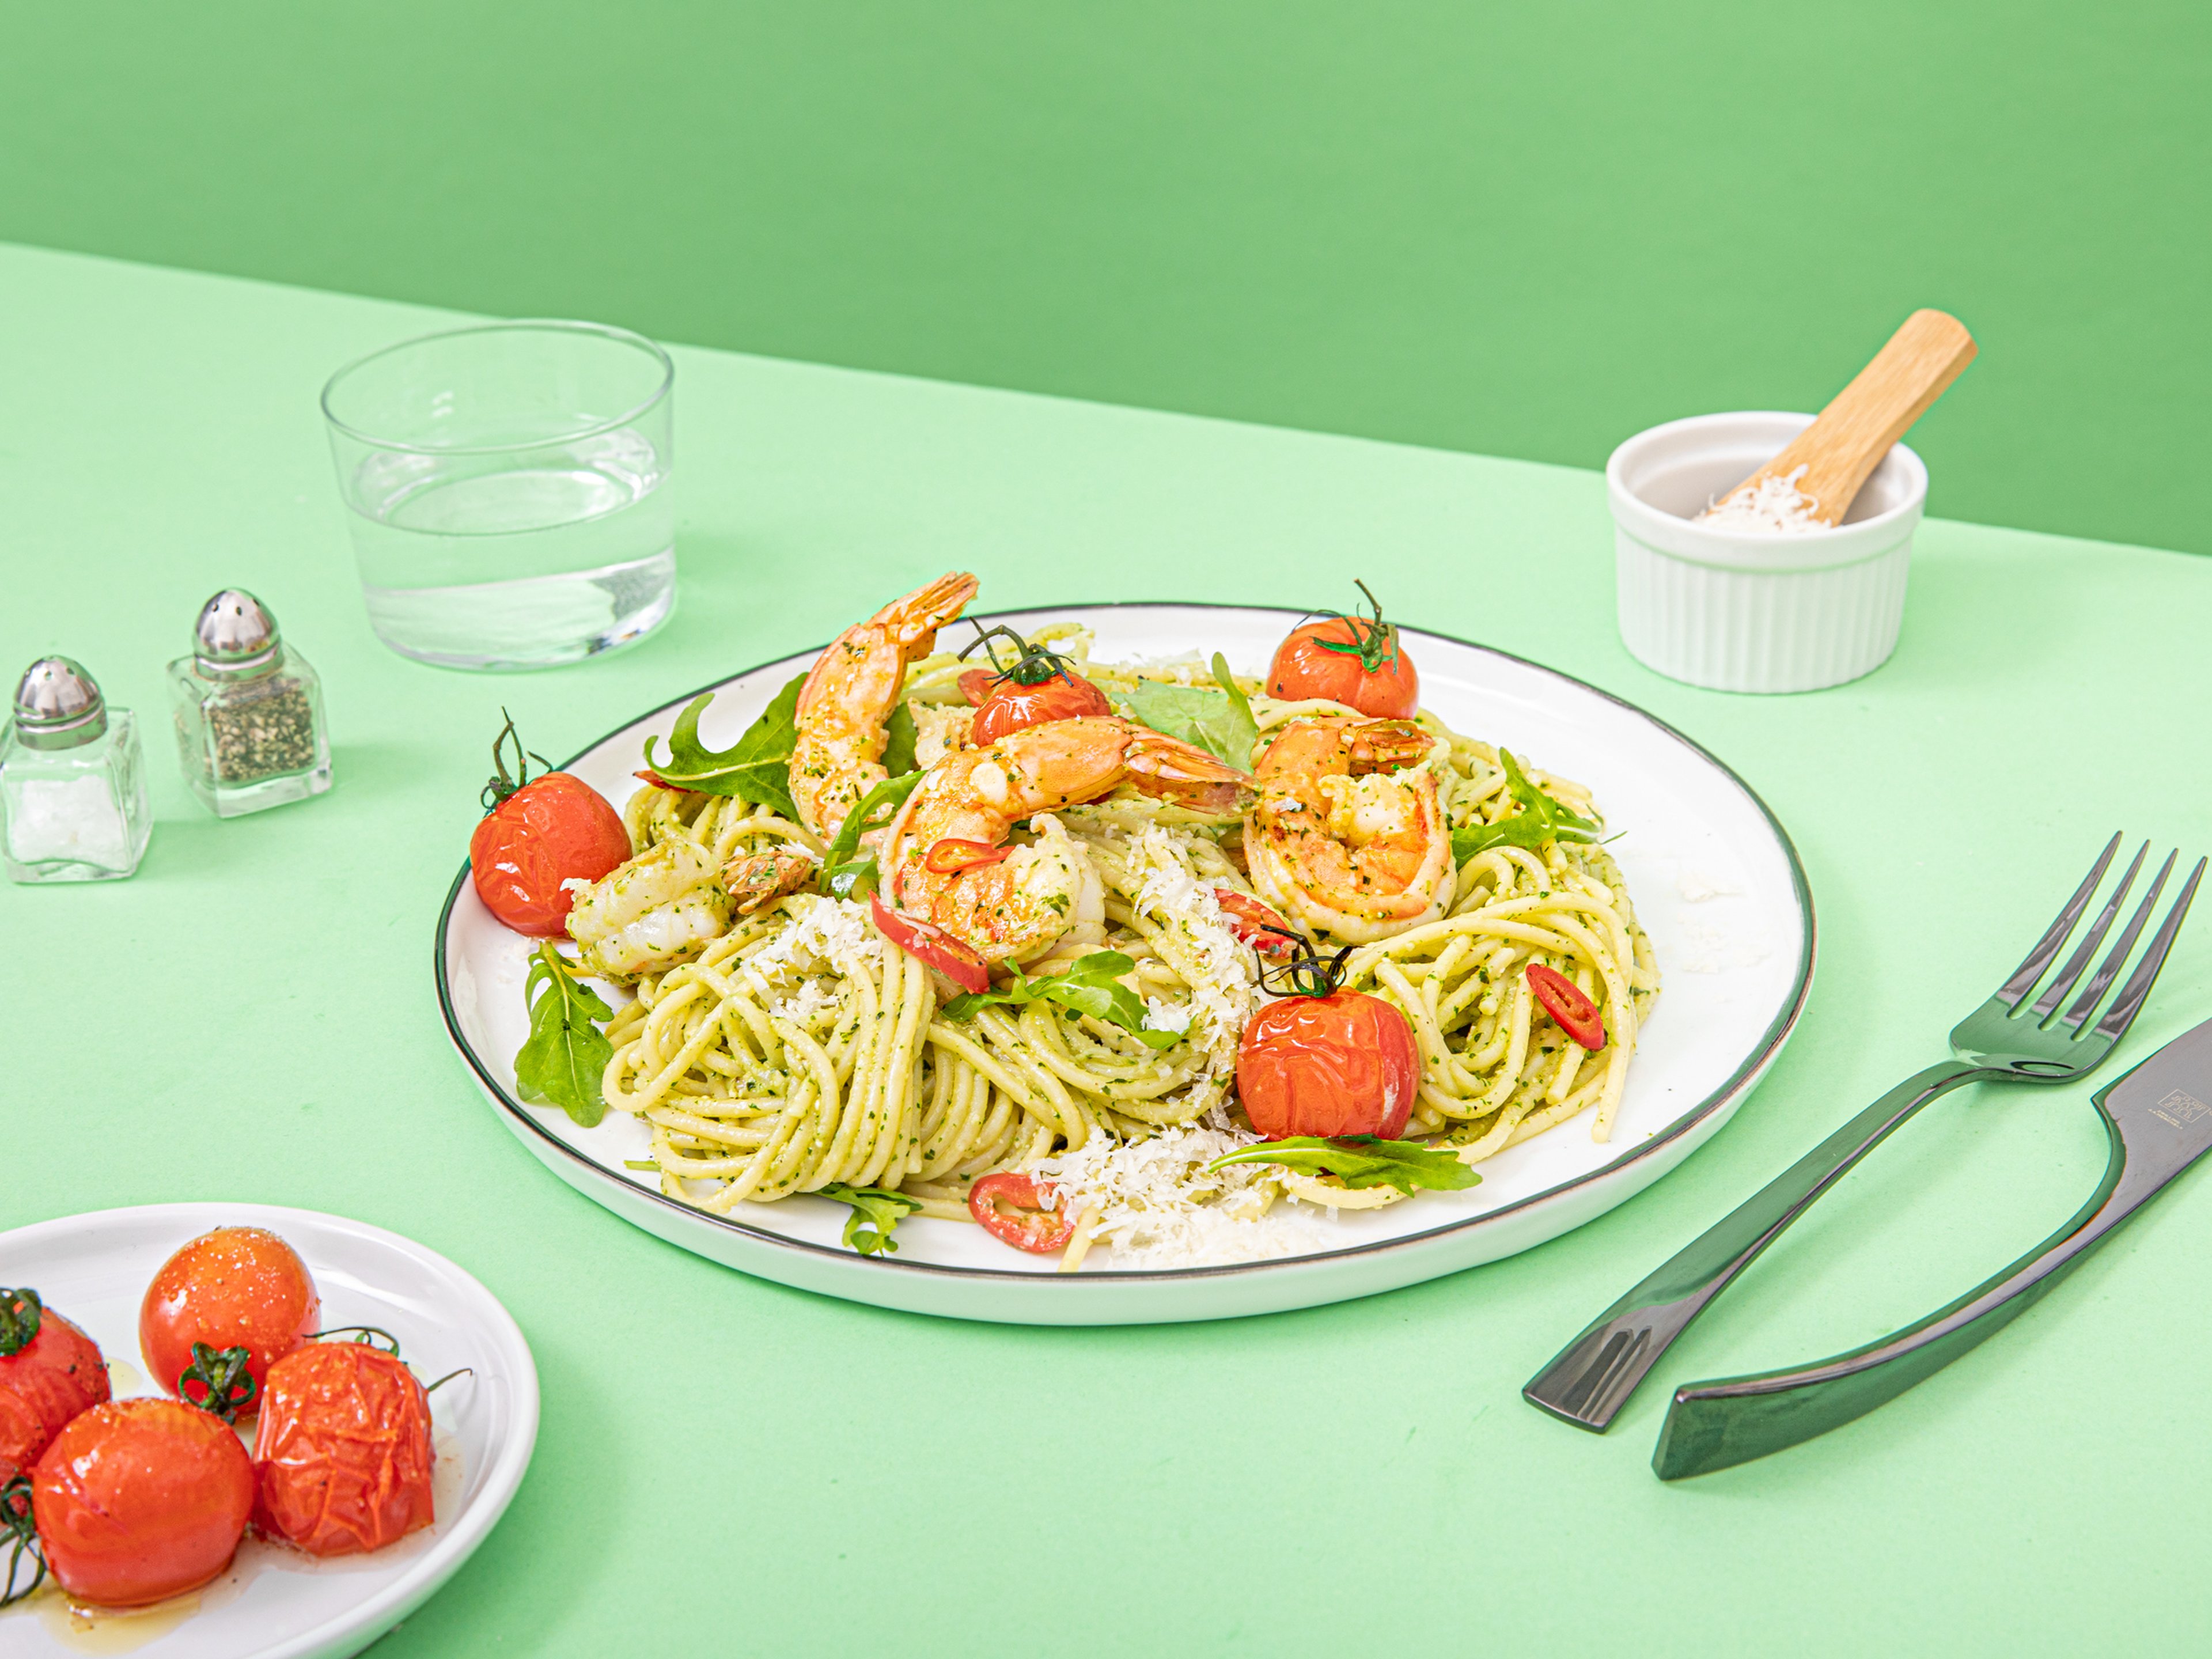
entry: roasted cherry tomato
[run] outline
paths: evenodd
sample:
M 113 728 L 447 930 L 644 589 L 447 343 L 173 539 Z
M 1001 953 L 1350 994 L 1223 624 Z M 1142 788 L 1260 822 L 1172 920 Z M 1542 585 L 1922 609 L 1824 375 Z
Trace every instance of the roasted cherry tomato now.
M 1013 852 L 1012 846 L 994 846 L 984 842 L 958 838 L 940 839 L 930 848 L 923 860 L 925 868 L 934 873 L 951 874 L 1001 861 Z
M 82 1412 L 110 1399 L 109 1375 L 97 1346 L 75 1324 L 44 1305 L 31 1290 L 0 1288 L 0 1486 L 32 1468 L 53 1436 Z
M 174 1401 L 137 1397 L 95 1406 L 76 1416 L 49 1444 L 33 1473 L 33 1513 L 48 1565 L 64 1591 L 76 1599 L 101 1606 L 135 1607 L 185 1593 L 211 1581 L 228 1565 L 253 1509 L 254 1483 L 252 1463 L 234 1432 L 217 1417 Z
M 983 960 L 969 945 L 928 922 L 887 907 L 878 896 L 870 895 L 873 917 L 878 930 L 900 949 L 941 973 L 966 991 L 979 993 L 988 989 L 988 972 Z
M 1595 1052 L 1605 1046 L 1607 1034 L 1596 1006 L 1573 981 L 1545 964 L 1532 963 L 1526 967 L 1525 976 L 1538 1001 L 1567 1035 L 1583 1048 Z
M 1370 617 L 1334 616 L 1300 624 L 1278 646 L 1267 681 L 1269 696 L 1284 700 L 1324 699 L 1341 703 L 1374 718 L 1411 718 L 1419 708 L 1419 678 L 1413 662 L 1403 649 L 1395 626 L 1383 619 L 1378 602 L 1358 583 L 1372 610 Z
M 1240 942 L 1263 955 L 1281 956 L 1289 954 L 1295 947 L 1295 932 L 1279 913 L 1256 898 L 1224 887 L 1216 887 L 1213 895 L 1228 918 L 1230 927 Z
M 264 1531 L 319 1557 L 372 1552 L 433 1522 L 433 1447 L 428 1395 L 410 1369 L 392 1352 L 353 1340 L 311 1343 L 272 1365 L 263 1401 L 252 1461 L 257 1483 L 255 1520 Z
M 1407 1123 L 1419 1081 L 1419 1048 L 1404 1016 L 1390 1004 L 1370 995 L 1334 990 L 1323 995 L 1291 995 L 1266 1005 L 1248 1021 L 1240 1045 L 1237 1071 L 1239 1096 L 1253 1127 L 1264 1137 L 1373 1135 L 1396 1139 Z
M 319 1298 L 307 1267 L 290 1246 L 275 1234 L 258 1228 L 224 1228 L 192 1241 L 176 1252 L 156 1274 L 142 1303 L 139 1333 L 142 1352 L 155 1382 L 174 1394 L 192 1358 L 192 1344 L 202 1343 L 217 1352 L 242 1346 L 256 1393 L 265 1387 L 269 1367 L 300 1346 L 319 1323 Z
M 969 671 L 960 678 L 960 688 L 978 709 L 969 731 L 971 743 L 988 744 L 1014 731 L 1053 721 L 1113 714 L 1111 703 L 1097 686 L 1074 672 L 1067 656 L 1030 643 L 1011 629 L 1001 627 L 983 631 L 967 650 L 992 649 L 986 642 L 996 636 L 1010 641 L 1017 657 L 1012 667 L 989 676 L 981 670 Z
M 1063 1249 L 1073 1231 L 1073 1219 L 1061 1209 L 1046 1210 L 1042 1200 L 1053 1192 L 1049 1182 L 1042 1188 L 1031 1176 L 1013 1172 L 1003 1172 L 984 1176 L 972 1184 L 968 1204 L 975 1220 L 1001 1242 L 1026 1251 L 1045 1255 Z
M 574 896 L 568 880 L 596 881 L 630 858 L 633 850 L 621 817 L 601 795 L 572 774 L 549 770 L 533 778 L 510 719 L 494 747 L 498 775 L 486 784 L 483 799 L 488 811 L 470 837 L 470 865 L 476 891 L 495 919 L 515 931 L 538 938 L 563 936 Z M 510 775 L 503 748 L 513 739 L 520 778 Z

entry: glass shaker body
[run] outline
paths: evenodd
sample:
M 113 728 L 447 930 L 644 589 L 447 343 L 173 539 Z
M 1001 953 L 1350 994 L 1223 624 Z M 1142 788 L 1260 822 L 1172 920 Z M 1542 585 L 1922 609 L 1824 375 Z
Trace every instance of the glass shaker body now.
M 280 642 L 270 659 L 250 672 L 213 671 L 193 655 L 170 663 L 168 677 L 177 742 L 186 781 L 198 799 L 219 817 L 238 816 L 305 799 L 330 788 L 331 764 L 319 678 L 303 657 Z
M 31 747 L 12 726 L 0 735 L 0 813 L 4 813 L 4 868 L 10 881 L 30 884 L 124 878 L 134 873 L 148 845 L 151 823 L 139 734 L 131 710 L 110 706 L 105 731 L 88 741 L 65 748 Z

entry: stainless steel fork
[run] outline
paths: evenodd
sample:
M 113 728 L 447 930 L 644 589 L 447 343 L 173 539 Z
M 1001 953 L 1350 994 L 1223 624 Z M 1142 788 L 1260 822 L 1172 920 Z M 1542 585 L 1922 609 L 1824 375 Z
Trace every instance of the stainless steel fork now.
M 2012 976 L 1951 1032 L 1952 1059 L 1927 1068 L 1888 1092 L 1621 1297 L 1523 1387 L 1526 1400 L 1568 1423 L 1602 1433 L 1671 1343 L 1772 1241 L 1893 1131 L 1936 1097 L 1969 1082 L 2062 1083 L 2082 1077 L 2108 1057 L 2136 1018 L 2164 963 L 2207 866 L 2200 858 L 2136 966 L 2102 1016 L 2089 1021 L 2121 973 L 2172 870 L 2178 854 L 2170 854 L 2111 951 L 2071 1004 L 2059 1012 L 2109 931 L 2145 861 L 2146 842 L 2072 953 L 2039 995 L 2035 988 L 2058 958 L 2102 881 L 2122 839 L 2116 833 L 2080 886 Z

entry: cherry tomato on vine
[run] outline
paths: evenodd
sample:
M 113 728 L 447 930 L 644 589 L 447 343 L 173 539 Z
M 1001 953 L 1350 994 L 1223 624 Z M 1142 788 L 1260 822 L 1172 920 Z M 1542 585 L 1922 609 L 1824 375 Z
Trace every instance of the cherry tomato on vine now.
M 0 1288 L 0 1486 L 32 1468 L 54 1435 L 82 1412 L 110 1399 L 110 1378 L 97 1346 L 74 1323 L 44 1305 L 33 1290 Z
M 1350 948 L 1325 961 L 1303 937 L 1288 963 L 1262 970 L 1262 981 L 1280 998 L 1261 1007 L 1247 1023 L 1239 1047 L 1237 1073 L 1239 1098 L 1255 1129 L 1267 1139 L 1368 1135 L 1395 1139 L 1407 1126 L 1420 1078 L 1417 1041 L 1403 1014 L 1382 999 L 1340 989 Z
M 1324 699 L 1343 704 L 1374 718 L 1411 718 L 1419 706 L 1419 677 L 1411 659 L 1403 649 L 1395 625 L 1383 619 L 1379 605 L 1362 583 L 1357 584 L 1372 608 L 1370 616 L 1335 615 L 1299 624 L 1277 647 L 1267 678 L 1268 696 L 1286 701 Z
M 966 991 L 980 993 L 988 988 L 988 970 L 981 957 L 969 945 L 929 923 L 885 906 L 878 895 L 871 895 L 872 915 L 878 931 L 901 950 L 941 973 Z
M 1567 1035 L 1586 1050 L 1601 1050 L 1607 1042 L 1605 1026 L 1595 1006 L 1572 981 L 1542 963 L 1529 963 L 1524 975 L 1538 1001 Z
M 179 1379 L 193 1363 L 192 1345 L 202 1344 L 219 1353 L 236 1346 L 246 1351 L 246 1370 L 257 1394 L 265 1387 L 269 1367 L 299 1347 L 320 1321 L 319 1295 L 305 1265 L 290 1246 L 272 1232 L 256 1228 L 223 1228 L 186 1243 L 162 1266 L 141 1303 L 140 1346 L 154 1382 L 173 1394 L 179 1392 Z M 242 1409 L 254 1409 L 252 1398 L 240 1402 Z
M 1112 714 L 1111 703 L 1095 684 L 1074 672 L 1067 656 L 1028 642 L 1012 630 L 1002 627 L 983 631 L 968 648 L 969 653 L 981 647 L 992 654 L 994 670 L 998 659 L 987 641 L 996 636 L 1010 641 L 1018 656 L 1012 667 L 991 675 L 975 669 L 960 676 L 961 690 L 978 709 L 970 730 L 970 741 L 980 745 L 1030 726 L 1086 716 Z
M 1295 934 L 1289 923 L 1273 908 L 1256 898 L 1223 886 L 1213 889 L 1215 898 L 1228 918 L 1230 927 L 1241 943 L 1263 955 L 1285 956 L 1295 949 Z
M 426 1390 L 398 1355 L 359 1341 L 310 1342 L 270 1368 L 252 1460 L 258 1486 L 254 1519 L 265 1530 L 316 1556 L 329 1557 L 374 1551 L 434 1522 L 432 1422 Z
M 472 880 L 478 896 L 495 918 L 514 931 L 538 938 L 563 936 L 574 894 L 562 884 L 571 880 L 597 881 L 632 856 L 629 838 L 618 813 L 596 790 L 569 773 L 548 770 L 533 778 L 510 718 L 494 747 L 497 775 L 487 783 L 483 799 L 488 812 L 471 833 L 469 854 Z M 510 776 L 503 750 L 510 738 L 514 743 L 518 778 Z
M 231 1561 L 253 1508 L 252 1464 L 231 1427 L 213 1415 L 172 1401 L 139 1398 L 97 1405 L 77 1415 L 51 1442 L 33 1474 L 33 1514 L 48 1566 L 64 1591 L 76 1599 L 101 1606 L 136 1607 L 185 1593 L 213 1580 Z
M 1073 1231 L 1073 1218 L 1062 1209 L 1046 1210 L 1042 1200 L 1054 1190 L 1048 1182 L 1042 1188 L 1032 1176 L 1013 1172 L 999 1172 L 979 1178 L 971 1187 L 968 1204 L 975 1219 L 1000 1241 L 1030 1253 L 1047 1254 L 1063 1249 Z

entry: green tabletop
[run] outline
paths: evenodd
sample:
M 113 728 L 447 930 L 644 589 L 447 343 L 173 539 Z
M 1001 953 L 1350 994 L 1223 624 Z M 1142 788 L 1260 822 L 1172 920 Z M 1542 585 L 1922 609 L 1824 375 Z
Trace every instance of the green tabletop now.
M 9 994 L 0 1048 L 0 1224 L 123 1204 L 227 1196 L 343 1212 L 415 1237 L 480 1275 L 528 1333 L 545 1388 L 537 1462 L 507 1519 L 467 1568 L 380 1650 L 392 1654 L 1248 1653 L 2181 1650 L 2212 1606 L 2192 1546 L 2212 1514 L 2212 1448 L 2197 1394 L 2212 1350 L 2200 1264 L 2212 1249 L 2212 1193 L 2193 1175 L 2018 1325 L 1886 1410 L 1804 1448 L 1691 1484 L 1662 1487 L 1647 1467 L 1668 1385 L 1826 1354 L 1907 1322 L 2035 1243 L 2091 1191 L 2104 1158 L 2087 1091 L 1966 1092 L 1933 1109 L 1818 1208 L 1686 1338 L 1606 1439 L 1547 1420 L 1519 1401 L 1519 1384 L 1616 1293 L 1878 1091 L 1929 1060 L 2114 828 L 2201 851 L 2212 799 L 2197 738 L 2212 566 L 2191 556 L 1933 520 L 1924 526 L 1899 653 L 1869 679 L 1810 696 L 1738 698 L 1672 684 L 1632 662 L 1613 633 L 1610 525 L 1595 474 L 685 349 L 677 352 L 682 599 L 672 623 L 629 653 L 559 673 L 485 678 L 422 668 L 377 646 L 363 619 L 314 400 L 332 367 L 440 320 L 409 307 L 0 248 L 1 668 L 59 648 L 149 716 L 201 599 L 228 583 L 261 593 L 327 681 L 337 782 L 326 798 L 226 823 L 194 805 L 150 720 L 155 839 L 130 883 L 0 890 Z M 1546 661 L 1653 709 L 1737 767 L 1795 836 L 1820 911 L 1820 967 L 1797 1038 L 1731 1126 L 1662 1184 L 1595 1223 L 1523 1256 L 1389 1296 L 1289 1316 L 1190 1327 L 1057 1331 L 944 1322 L 821 1299 L 714 1267 L 619 1222 L 556 1181 L 500 1126 L 446 1042 L 430 986 L 431 927 L 470 829 L 499 706 L 556 757 L 699 682 L 821 641 L 885 596 L 956 564 L 982 575 L 986 606 L 1135 598 L 1340 604 L 1362 575 L 1406 618 Z M 2212 1014 L 2212 918 L 2179 947 L 2125 1058 Z

